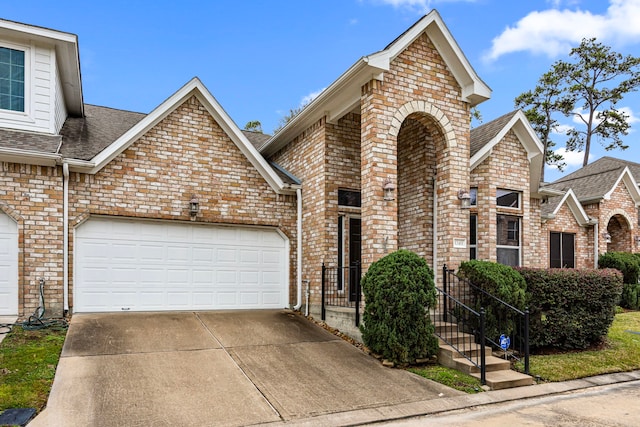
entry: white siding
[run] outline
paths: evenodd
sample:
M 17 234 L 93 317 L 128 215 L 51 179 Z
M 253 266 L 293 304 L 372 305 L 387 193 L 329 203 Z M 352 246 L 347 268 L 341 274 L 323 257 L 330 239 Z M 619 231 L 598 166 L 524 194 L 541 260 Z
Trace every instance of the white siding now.
M 58 119 L 54 116 L 59 113 L 55 110 L 58 106 L 58 97 L 57 93 L 61 91 L 57 77 L 55 58 L 55 50 L 51 47 L 31 45 L 16 45 L 12 43 L 6 43 L 0 40 L 0 45 L 5 45 L 9 47 L 25 50 L 25 113 L 0 110 L 0 127 L 54 134 L 58 129 Z
M 67 112 L 64 98 L 63 93 L 62 85 L 57 67 L 55 67 L 55 55 L 53 60 L 54 68 L 54 72 L 55 86 L 52 86 L 52 93 L 54 97 L 55 102 L 54 121 L 54 132 L 58 134 L 62 127 L 67 117 Z

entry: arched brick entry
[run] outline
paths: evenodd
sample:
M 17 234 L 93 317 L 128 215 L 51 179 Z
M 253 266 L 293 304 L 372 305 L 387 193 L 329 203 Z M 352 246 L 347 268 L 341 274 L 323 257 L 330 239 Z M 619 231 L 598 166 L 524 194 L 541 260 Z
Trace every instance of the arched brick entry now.
M 624 214 L 620 213 L 616 213 L 610 218 L 607 224 L 607 232 L 611 237 L 611 242 L 607 244 L 607 252 L 632 252 L 633 250 L 631 224 Z
M 434 182 L 437 165 L 442 163 L 442 155 L 447 145 L 440 123 L 436 122 L 435 118 L 422 112 L 413 112 L 403 121 L 397 136 L 398 176 L 398 247 L 411 250 L 428 260 L 431 266 L 433 258 L 433 232 L 434 218 L 433 214 L 434 192 Z

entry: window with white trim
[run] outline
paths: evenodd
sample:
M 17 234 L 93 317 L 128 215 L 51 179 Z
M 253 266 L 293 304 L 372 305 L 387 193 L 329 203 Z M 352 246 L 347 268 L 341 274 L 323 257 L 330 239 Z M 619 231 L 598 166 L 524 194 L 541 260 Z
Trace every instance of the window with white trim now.
M 521 218 L 517 216 L 507 215 L 497 215 L 497 234 L 496 238 L 497 258 L 497 262 L 514 267 L 520 265 L 521 243 Z
M 25 111 L 25 51 L 0 46 L 0 109 L 21 112 Z
M 518 209 L 520 208 L 520 192 L 510 190 L 502 189 L 496 189 L 496 205 L 499 207 Z

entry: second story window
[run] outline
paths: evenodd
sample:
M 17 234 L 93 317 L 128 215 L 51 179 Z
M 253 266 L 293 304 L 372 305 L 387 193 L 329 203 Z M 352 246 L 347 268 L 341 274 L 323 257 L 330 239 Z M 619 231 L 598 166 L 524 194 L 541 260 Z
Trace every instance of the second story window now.
M 496 189 L 496 203 L 498 207 L 502 207 L 518 209 L 520 208 L 520 193 L 516 191 L 501 189 Z
M 13 49 L 5 47 L 0 47 L 0 109 L 22 112 L 25 112 L 25 52 L 20 50 Z

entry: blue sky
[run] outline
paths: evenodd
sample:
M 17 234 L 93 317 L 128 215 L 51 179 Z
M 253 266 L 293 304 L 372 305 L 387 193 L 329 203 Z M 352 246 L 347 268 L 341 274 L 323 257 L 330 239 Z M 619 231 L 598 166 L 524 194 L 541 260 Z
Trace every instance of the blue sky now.
M 3 4 L 0 14 L 2 18 L 78 34 L 85 103 L 148 113 L 194 76 L 198 76 L 241 128 L 250 120 L 261 120 L 265 132 L 271 132 L 283 115 L 330 84 L 359 58 L 382 49 L 433 7 L 439 11 L 449 29 L 479 75 L 493 90 L 492 98 L 478 106 L 486 122 L 514 109 L 513 98 L 534 86 L 537 80 L 557 59 L 565 59 L 571 47 L 577 46 L 583 37 L 594 37 L 622 53 L 640 55 L 640 0 L 415 0 L 193 1 L 123 1 L 93 2 L 68 0 L 61 2 L 25 0 Z M 606 153 L 598 143 L 593 145 L 591 160 L 610 155 L 640 161 L 640 94 L 634 92 L 619 104 L 632 118 L 632 132 L 624 139 L 630 149 Z M 582 163 L 581 154 L 568 157 L 571 172 Z M 547 172 L 547 181 L 562 175 L 552 170 Z M 563 124 L 572 125 L 571 119 L 563 119 Z

